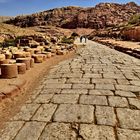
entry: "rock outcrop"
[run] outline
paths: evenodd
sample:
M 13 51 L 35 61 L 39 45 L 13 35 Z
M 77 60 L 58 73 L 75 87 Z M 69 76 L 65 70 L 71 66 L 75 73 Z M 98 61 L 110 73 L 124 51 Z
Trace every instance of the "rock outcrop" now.
M 140 6 L 137 5 L 133 2 L 131 2 L 126 4 L 106 3 L 101 3 L 97 5 L 94 7 L 88 8 L 74 7 L 72 6 L 68 7 L 58 8 L 42 12 L 26 16 L 19 16 L 15 18 L 8 21 L 7 23 L 22 27 L 26 27 L 50 25 L 59 27 L 72 29 L 77 28 L 86 28 L 99 29 L 109 27 L 113 27 L 117 25 L 125 24 L 129 20 L 131 16 L 135 14 L 140 13 Z

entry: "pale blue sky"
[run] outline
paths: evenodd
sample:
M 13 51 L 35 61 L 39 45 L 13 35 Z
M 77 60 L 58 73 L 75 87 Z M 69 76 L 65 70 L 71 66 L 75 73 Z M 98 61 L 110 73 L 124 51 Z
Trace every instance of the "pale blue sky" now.
M 109 2 L 122 3 L 126 3 L 132 1 L 132 0 L 0 0 L 0 15 L 6 16 L 14 16 L 24 14 L 29 14 L 33 13 L 50 9 L 58 7 L 69 6 L 75 6 L 90 7 L 94 6 L 99 3 L 102 2 Z M 135 2 L 140 5 L 140 0 L 133 0 L 134 3 Z

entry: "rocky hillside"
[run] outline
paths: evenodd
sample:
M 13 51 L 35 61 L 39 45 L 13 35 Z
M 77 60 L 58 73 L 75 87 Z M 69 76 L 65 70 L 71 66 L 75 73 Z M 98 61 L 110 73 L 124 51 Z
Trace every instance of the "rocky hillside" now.
M 117 25 L 124 24 L 135 14 L 140 13 L 140 6 L 137 5 L 133 2 L 129 2 L 131 3 L 123 4 L 124 5 L 113 3 L 101 3 L 97 5 L 94 7 L 88 8 L 74 7 L 72 6 L 68 7 L 58 8 L 42 12 L 26 16 L 19 16 L 14 19 L 12 19 L 9 21 L 7 23 L 22 27 L 26 27 L 50 25 L 59 27 L 72 29 L 77 28 L 88 28 L 97 29 L 109 27 L 113 27 Z
M 13 19 L 13 17 L 5 16 L 0 16 L 0 23 L 3 22 L 7 21 L 8 20 Z

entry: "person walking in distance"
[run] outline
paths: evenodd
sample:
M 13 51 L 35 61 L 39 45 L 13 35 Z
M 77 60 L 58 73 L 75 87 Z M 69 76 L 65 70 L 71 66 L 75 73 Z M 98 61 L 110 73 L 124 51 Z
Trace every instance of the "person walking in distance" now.
M 83 36 L 81 36 L 80 39 L 80 43 L 82 43 Z

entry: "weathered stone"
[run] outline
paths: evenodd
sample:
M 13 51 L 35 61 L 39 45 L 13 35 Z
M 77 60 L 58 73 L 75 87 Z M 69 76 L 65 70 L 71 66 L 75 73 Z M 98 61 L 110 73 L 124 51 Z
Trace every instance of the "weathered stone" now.
M 62 83 L 57 84 L 53 84 L 49 83 L 51 84 L 46 84 L 46 88 L 50 89 L 48 88 L 52 89 L 53 88 L 60 89 L 71 88 L 72 85 L 70 84 L 60 84 Z
M 87 73 L 82 76 L 85 78 L 91 78 L 95 79 L 98 78 L 102 78 L 102 75 L 100 74 Z
M 11 119 L 14 120 L 19 120 L 17 121 L 22 120 L 30 120 L 33 115 L 37 109 L 38 109 L 40 105 L 38 104 L 27 104 L 23 106 L 18 114 Z
M 34 101 L 34 103 L 49 103 L 52 98 L 54 94 L 40 94 Z
M 111 96 L 115 94 L 111 91 L 109 90 L 91 90 L 90 89 L 89 94 L 93 95 L 97 95 L 106 96 L 108 96 L 106 95 Z
M 140 109 L 140 100 L 136 98 L 128 98 L 129 102 L 130 105 L 138 109 Z
M 105 96 L 101 96 L 87 95 L 82 95 L 80 98 L 80 103 L 82 104 L 84 104 L 91 105 L 89 104 L 94 105 L 108 105 L 107 100 Z
M 90 83 L 90 79 L 88 78 L 71 78 L 67 80 L 67 83 L 80 84 L 89 84 Z
M 57 107 L 57 105 L 51 104 L 43 104 L 38 110 L 34 116 L 33 116 L 32 120 L 42 121 L 49 122 L 50 122 L 55 111 Z
M 65 94 L 57 94 L 59 95 L 54 95 L 53 99 L 52 100 L 53 103 L 58 103 L 58 104 L 62 103 L 66 104 L 64 103 L 72 103 L 73 104 L 78 102 L 79 95 L 75 95 Z
M 97 121 L 97 124 L 114 126 L 116 125 L 116 118 L 113 107 L 98 106 L 96 106 L 96 110 L 95 113 Z
M 88 92 L 88 90 L 86 89 L 64 89 L 60 92 L 63 94 L 87 94 Z
M 128 91 L 124 91 L 119 90 L 115 91 L 115 95 L 116 95 L 124 97 L 135 97 L 137 96 L 133 93 Z
M 121 84 L 126 85 L 130 85 L 130 82 L 126 79 L 117 79 L 118 84 L 123 85 Z
M 107 126 L 103 126 L 99 125 L 101 126 L 89 124 L 81 124 L 80 127 L 80 134 L 83 138 L 85 140 L 115 140 L 115 135 L 112 127 Z
M 76 140 L 76 137 L 77 135 L 74 130 L 71 129 L 71 125 L 70 124 L 60 123 L 52 123 L 48 124 L 45 128 L 45 129 L 42 134 L 39 140 L 49 140 L 47 139 L 54 140 L 63 140 L 67 139 Z
M 140 91 L 140 87 L 139 86 L 127 85 L 115 85 L 117 90 L 129 91 L 134 92 L 139 92 Z
M 92 83 L 99 84 L 116 84 L 116 81 L 113 79 L 92 79 Z
M 140 131 L 130 130 L 126 129 L 122 129 L 118 128 L 117 131 L 118 140 L 140 140 Z
M 73 89 L 94 89 L 94 84 L 73 84 Z
M 45 86 L 41 92 L 41 94 L 59 94 L 61 91 L 61 89 L 57 89 L 53 88 L 49 89 L 48 87 L 48 90 Z
M 16 140 L 38 140 L 40 135 L 41 135 L 42 131 L 44 128 L 46 124 L 47 123 L 41 122 L 36 122 L 32 121 L 34 122 L 26 122 L 26 123 L 22 129 L 20 130 L 15 139 Z
M 95 89 L 106 90 L 115 90 L 114 85 L 112 84 L 96 84 Z
M 2 64 L 1 67 L 1 77 L 4 78 L 9 78 L 7 79 L 16 78 L 18 76 L 18 72 L 17 65 L 15 64 Z
M 140 86 L 140 80 L 135 81 L 137 80 L 133 80 L 129 82 L 131 83 L 131 84 L 136 86 Z
M 17 134 L 18 132 L 24 124 L 24 122 L 22 121 L 14 121 L 12 122 L 7 122 L 5 125 L 5 129 L 3 129 L 0 136 L 0 140 L 10 140 L 14 139 L 14 138 Z
M 131 129 L 140 129 L 140 110 L 134 110 L 122 108 L 117 108 L 117 114 L 119 121 L 119 122 L 121 128 L 125 128 L 128 129 L 126 128 Z
M 109 105 L 115 107 L 128 107 L 128 103 L 126 99 L 127 98 L 116 96 L 110 96 L 108 97 L 109 103 Z
M 75 122 L 88 123 L 92 123 L 94 120 L 94 114 L 93 116 L 94 111 L 94 107 L 89 105 L 84 105 L 76 104 L 78 105 L 66 104 L 61 104 L 55 113 L 54 118 L 53 117 L 54 121 L 61 122 Z

